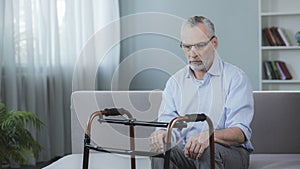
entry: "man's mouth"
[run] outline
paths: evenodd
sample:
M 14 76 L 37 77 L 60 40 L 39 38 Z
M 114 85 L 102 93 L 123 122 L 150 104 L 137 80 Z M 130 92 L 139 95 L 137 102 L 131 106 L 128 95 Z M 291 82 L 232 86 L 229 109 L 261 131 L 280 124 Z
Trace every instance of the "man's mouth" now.
M 190 64 L 198 64 L 196 65 L 202 64 L 202 61 L 198 60 L 194 61 L 190 61 Z

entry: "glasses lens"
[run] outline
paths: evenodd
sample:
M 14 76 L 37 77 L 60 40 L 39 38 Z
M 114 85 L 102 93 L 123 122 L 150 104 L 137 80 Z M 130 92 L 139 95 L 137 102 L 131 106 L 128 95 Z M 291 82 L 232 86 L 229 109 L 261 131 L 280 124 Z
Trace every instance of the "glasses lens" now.
M 194 45 L 197 50 L 200 50 L 204 48 L 208 43 L 209 42 L 202 42 Z
M 190 50 L 192 46 L 190 45 L 186 45 L 182 44 L 182 41 L 180 45 L 180 46 L 183 50 L 188 51 Z
M 209 42 L 216 36 L 212 36 L 207 42 L 202 42 L 192 45 L 185 45 L 181 42 L 180 46 L 183 50 L 188 51 L 190 51 L 193 46 L 198 50 L 201 50 L 209 44 Z
M 184 45 L 184 49 L 188 51 L 191 50 L 192 46 L 193 45 Z

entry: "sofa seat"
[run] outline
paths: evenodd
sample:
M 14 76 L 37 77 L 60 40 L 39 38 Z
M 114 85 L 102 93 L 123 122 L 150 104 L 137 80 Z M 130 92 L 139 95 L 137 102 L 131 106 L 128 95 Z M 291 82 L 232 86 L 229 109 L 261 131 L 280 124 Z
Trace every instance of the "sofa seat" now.
M 250 165 L 249 169 L 300 169 L 300 154 L 250 154 Z M 89 162 L 89 169 L 104 169 L 108 168 L 119 169 L 130 169 L 130 159 L 128 156 L 112 154 L 104 153 L 90 153 Z M 82 169 L 82 165 L 83 155 L 81 154 L 72 154 L 63 157 L 57 161 L 43 168 L 44 169 L 56 169 L 60 168 L 69 169 Z M 150 161 L 148 157 L 137 157 L 136 162 L 136 169 L 150 169 Z
M 108 153 L 90 153 L 89 158 L 89 169 L 105 169 L 109 168 L 116 169 L 129 169 L 131 168 L 130 163 L 130 157 L 125 155 L 112 154 Z M 71 154 L 65 156 L 49 165 L 41 169 L 60 169 L 58 168 L 67 169 L 82 169 L 83 155 L 84 154 Z M 139 169 L 150 169 L 150 161 L 148 157 L 136 157 L 136 168 Z
M 300 169 L 300 154 L 251 154 L 250 159 L 250 165 L 249 169 Z

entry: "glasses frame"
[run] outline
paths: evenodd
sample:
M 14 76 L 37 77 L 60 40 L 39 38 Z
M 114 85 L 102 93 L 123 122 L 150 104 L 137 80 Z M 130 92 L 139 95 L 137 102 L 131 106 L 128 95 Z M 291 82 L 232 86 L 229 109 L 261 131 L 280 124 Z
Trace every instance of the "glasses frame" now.
M 215 37 L 215 35 L 214 35 L 206 42 L 202 42 L 190 45 L 186 45 L 182 43 L 184 42 L 181 41 L 180 46 L 183 50 L 187 51 L 187 52 L 191 50 L 193 46 L 198 50 L 201 50 L 209 44 Z

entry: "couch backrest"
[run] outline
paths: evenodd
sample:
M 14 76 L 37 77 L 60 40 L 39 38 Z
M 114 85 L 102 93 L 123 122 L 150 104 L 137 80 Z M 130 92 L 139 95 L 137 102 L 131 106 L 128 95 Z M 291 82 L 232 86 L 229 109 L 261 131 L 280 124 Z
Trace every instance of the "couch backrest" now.
M 106 108 L 123 108 L 129 111 L 137 120 L 146 121 L 155 121 L 157 117 L 157 113 L 161 102 L 161 91 L 78 91 L 73 93 L 71 98 L 72 102 L 71 107 L 72 144 L 72 153 L 81 153 L 83 149 L 84 133 L 87 121 L 89 117 L 93 112 L 105 109 Z M 109 147 L 125 149 L 129 149 L 129 137 L 128 126 L 117 124 L 103 124 L 99 125 L 96 118 L 93 122 L 91 133 L 92 137 L 91 137 L 95 144 L 105 147 Z M 137 127 L 135 129 L 135 138 L 136 148 L 140 150 L 149 149 L 149 136 L 154 130 L 154 128 L 144 127 Z
M 300 153 L 300 135 L 298 130 L 300 129 L 300 92 L 262 92 L 254 91 L 254 97 L 255 113 L 252 125 L 253 132 L 251 140 L 255 148 L 254 153 Z M 95 111 L 102 110 L 105 108 L 122 107 L 130 111 L 137 120 L 154 121 L 157 116 L 157 111 L 159 108 L 161 100 L 161 91 L 81 91 L 72 93 L 71 118 L 72 132 L 72 153 L 81 153 L 83 149 L 83 141 L 85 128 L 89 115 Z M 121 148 L 129 148 L 129 143 L 127 126 L 101 124 L 103 125 L 92 125 L 92 135 L 93 141 L 102 146 Z M 136 142 L 138 148 L 144 149 L 147 142 L 147 138 L 154 128 L 137 127 L 136 130 L 138 138 Z M 93 124 L 98 122 L 96 120 Z
M 300 128 L 300 91 L 276 91 L 278 92 L 272 91 L 262 92 L 254 91 L 254 101 L 255 111 L 254 118 L 251 125 L 253 130 L 252 139 L 251 139 L 255 149 L 254 153 L 281 153 L 285 154 L 290 153 L 300 153 L 300 136 L 299 132 Z

